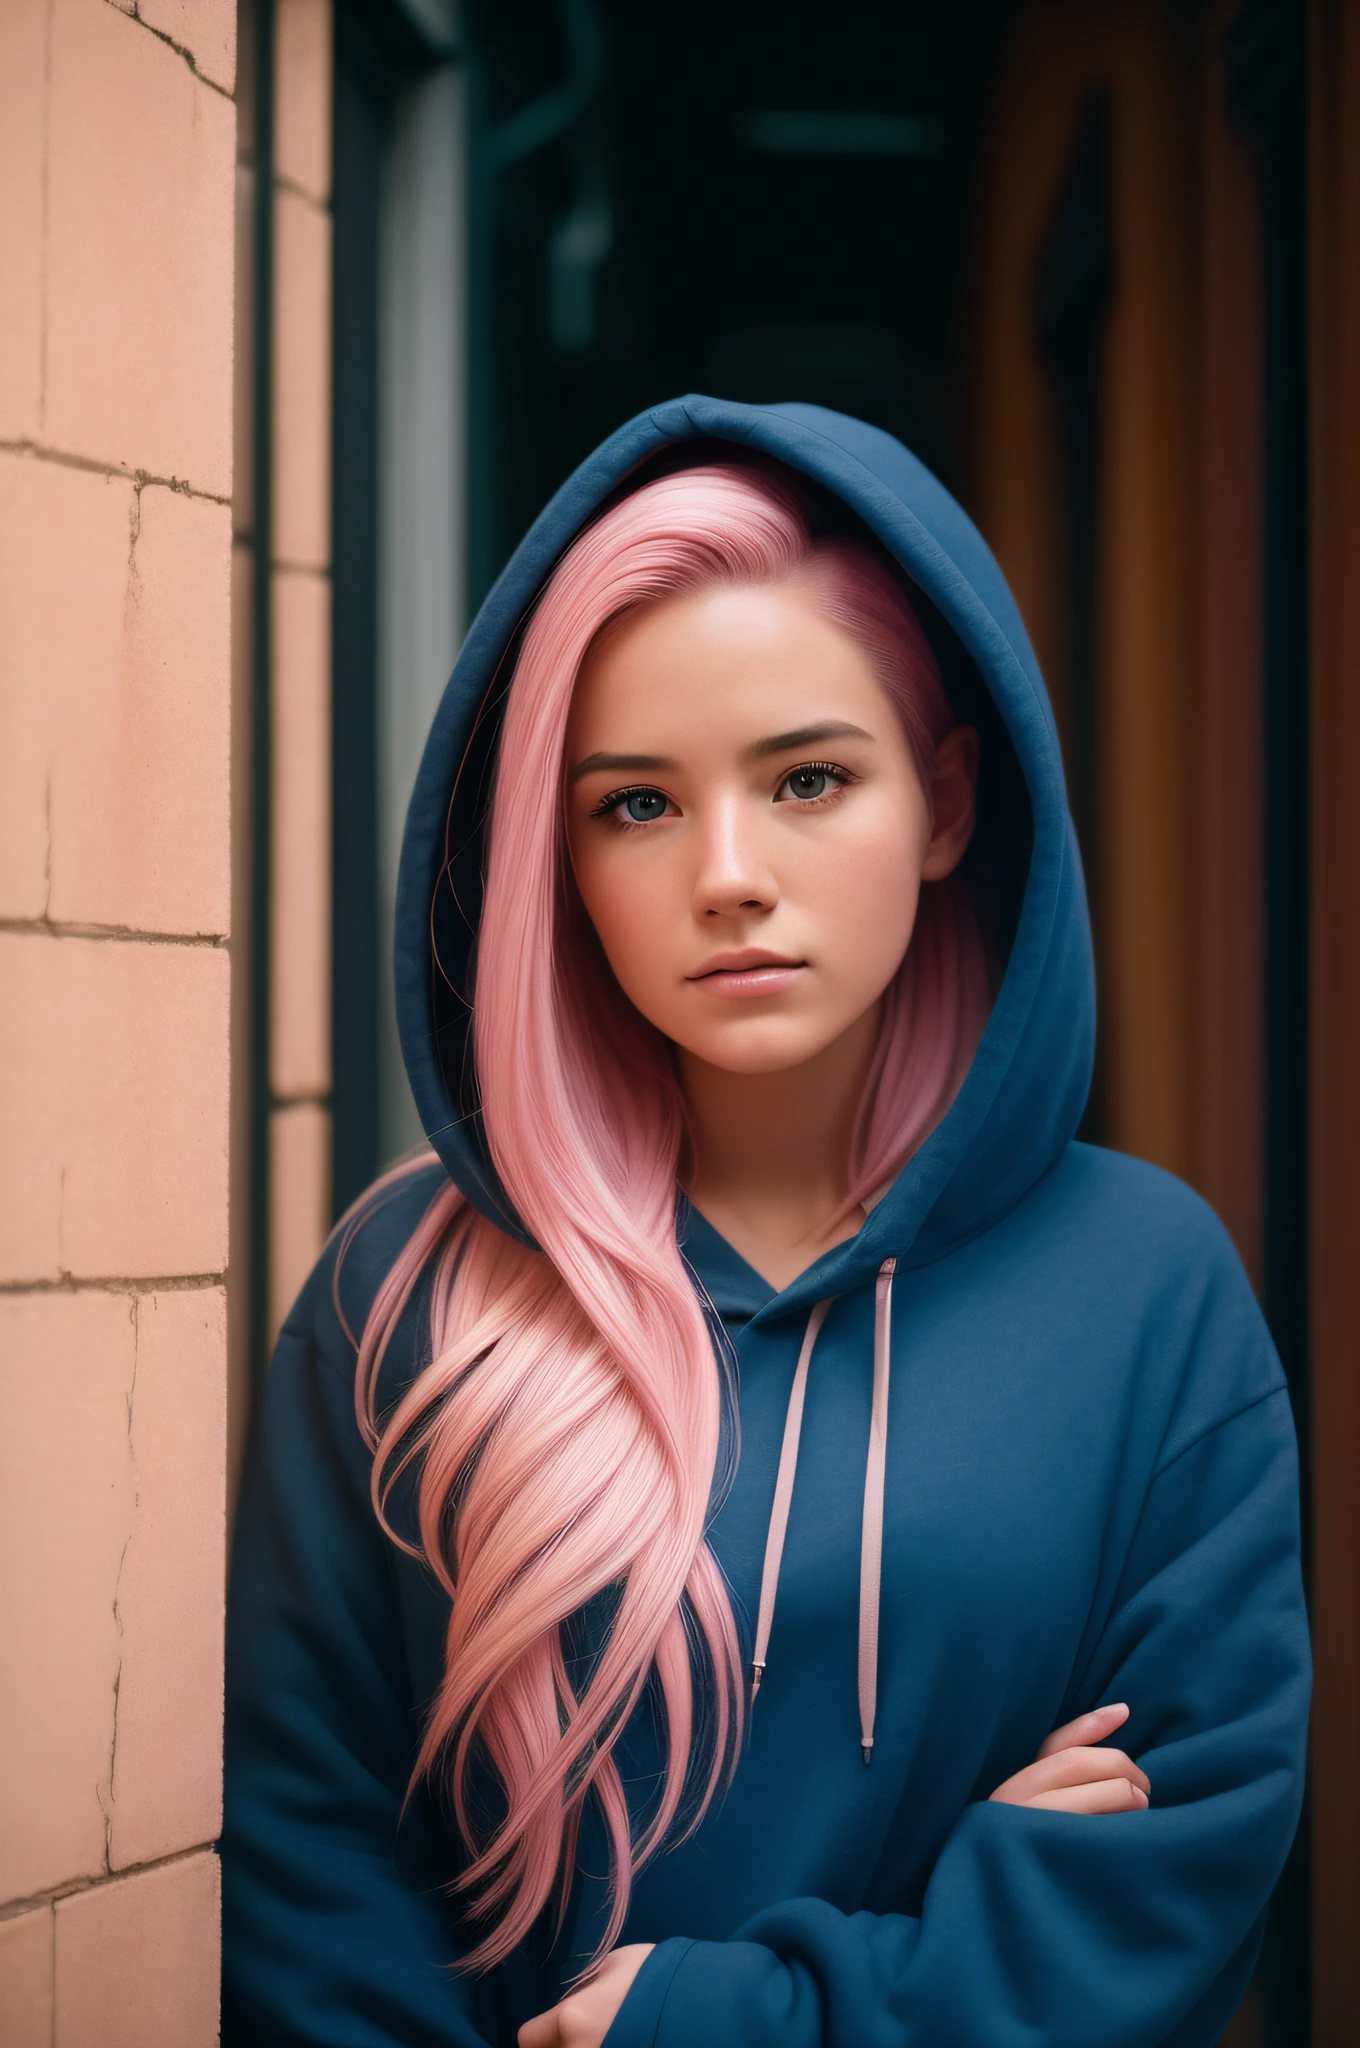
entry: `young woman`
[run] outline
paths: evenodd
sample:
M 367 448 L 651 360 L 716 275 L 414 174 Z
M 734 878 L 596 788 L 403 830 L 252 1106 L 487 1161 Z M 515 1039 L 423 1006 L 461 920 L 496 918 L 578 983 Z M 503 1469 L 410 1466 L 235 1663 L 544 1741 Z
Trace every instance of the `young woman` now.
M 1298 1811 L 1308 1684 L 1292 1427 L 1282 1376 L 1240 1266 L 1205 1206 L 1159 1171 L 1072 1141 L 1089 1081 L 1093 1020 L 1089 929 L 1050 708 L 1012 600 L 980 537 L 934 480 L 886 435 L 822 410 L 685 400 L 634 420 L 577 472 L 534 527 L 475 622 L 434 727 L 411 808 L 398 903 L 398 996 L 405 1058 L 434 1151 L 388 1178 L 336 1235 L 282 1333 L 244 1480 L 230 1625 L 224 1947 L 226 2041 L 364 2048 L 644 2048 L 950 2048 L 1208 2048 L 1240 1999 Z

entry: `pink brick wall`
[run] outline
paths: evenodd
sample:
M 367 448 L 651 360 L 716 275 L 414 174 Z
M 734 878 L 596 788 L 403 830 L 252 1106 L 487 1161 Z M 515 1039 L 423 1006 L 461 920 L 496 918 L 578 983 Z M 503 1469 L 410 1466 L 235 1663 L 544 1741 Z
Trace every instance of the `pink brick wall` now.
M 0 1363 L 6 1424 L 0 1439 L 0 1962 L 0 2040 L 12 2048 L 205 2048 L 216 2039 L 221 1718 L 230 982 L 229 733 L 236 21 L 233 0 L 8 0 L 0 78 L 0 200 L 7 244 L 0 272 L 0 1099 Z

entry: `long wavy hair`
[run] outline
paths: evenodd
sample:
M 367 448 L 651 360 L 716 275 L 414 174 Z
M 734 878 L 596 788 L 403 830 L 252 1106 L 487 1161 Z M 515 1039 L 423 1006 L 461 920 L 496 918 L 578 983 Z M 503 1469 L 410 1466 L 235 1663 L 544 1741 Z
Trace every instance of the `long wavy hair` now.
M 899 713 L 924 782 L 952 717 L 933 652 L 901 582 L 871 545 L 851 538 L 814 538 L 797 481 L 737 462 L 714 462 L 644 482 L 582 530 L 550 576 L 524 632 L 507 699 L 496 770 L 474 993 L 474 1048 L 486 1142 L 499 1178 L 539 1250 L 513 1241 L 445 1185 L 382 1283 L 358 1344 L 356 1411 L 373 1453 L 373 1500 L 389 1536 L 426 1562 L 450 1600 L 443 1680 L 426 1720 L 412 1776 L 446 1793 L 469 1857 L 458 1883 L 483 1931 L 465 1966 L 483 1970 L 508 1956 L 550 1906 L 565 1911 L 584 1808 L 595 1801 L 610 1849 L 610 1909 L 600 1953 L 619 1938 L 636 1870 L 660 1845 L 692 1831 L 737 1763 L 746 1693 L 731 1599 L 704 1532 L 714 1508 L 723 1390 L 714 1337 L 676 1241 L 676 1190 L 686 1119 L 670 1046 L 624 997 L 583 914 L 567 855 L 563 800 L 565 730 L 576 677 L 597 633 L 622 611 L 715 583 L 797 586 L 866 650 Z M 924 883 L 912 941 L 890 989 L 851 1148 L 847 1212 L 881 1191 L 947 1110 L 975 1052 L 990 1001 L 984 942 L 964 881 Z M 658 1705 L 666 1768 L 645 1813 L 631 1813 L 614 1753 L 624 1723 L 649 1687 Z M 395 1326 L 422 1281 L 428 1280 L 430 1363 L 381 1414 L 378 1377 Z M 399 1535 L 388 1516 L 391 1489 L 409 1473 L 419 1533 Z M 580 1617 L 589 1602 L 595 1627 L 589 1661 L 582 1661 Z M 489 1767 L 498 1788 L 493 1802 L 475 1793 Z

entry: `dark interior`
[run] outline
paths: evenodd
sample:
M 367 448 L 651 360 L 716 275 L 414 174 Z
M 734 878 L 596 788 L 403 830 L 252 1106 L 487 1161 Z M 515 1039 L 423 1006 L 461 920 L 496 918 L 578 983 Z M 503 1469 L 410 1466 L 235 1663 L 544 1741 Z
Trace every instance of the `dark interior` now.
M 991 82 L 1008 9 L 989 0 L 926 0 L 926 4 L 742 4 L 529 0 L 510 9 L 482 3 L 468 8 L 476 91 L 475 262 L 491 288 L 474 300 L 472 485 L 474 602 L 561 478 L 614 427 L 647 404 L 692 389 L 753 402 L 797 398 L 867 417 L 899 437 L 966 498 L 960 415 L 972 201 Z M 530 149 L 525 115 L 557 93 L 571 103 L 572 127 Z

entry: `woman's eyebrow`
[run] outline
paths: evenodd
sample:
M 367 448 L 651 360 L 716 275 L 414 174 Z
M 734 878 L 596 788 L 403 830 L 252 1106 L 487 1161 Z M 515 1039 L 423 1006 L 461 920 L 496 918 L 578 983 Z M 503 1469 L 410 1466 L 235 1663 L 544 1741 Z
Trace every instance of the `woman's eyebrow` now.
M 748 758 L 759 758 L 834 739 L 857 738 L 872 741 L 873 735 L 855 725 L 842 721 L 831 720 L 810 725 L 759 740 L 747 749 Z
M 630 773 L 635 772 L 673 770 L 677 764 L 671 758 L 641 754 L 619 754 L 596 752 L 587 756 L 570 771 L 567 782 L 572 785 L 589 774 L 601 771 Z
M 747 758 L 760 758 L 835 739 L 856 738 L 872 741 L 873 735 L 846 721 L 828 720 L 758 740 L 745 750 Z M 627 773 L 672 771 L 678 766 L 674 759 L 657 755 L 596 752 L 585 757 L 571 769 L 567 779 L 570 785 L 595 772 Z

